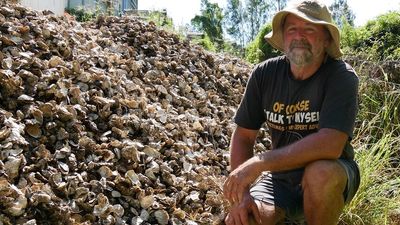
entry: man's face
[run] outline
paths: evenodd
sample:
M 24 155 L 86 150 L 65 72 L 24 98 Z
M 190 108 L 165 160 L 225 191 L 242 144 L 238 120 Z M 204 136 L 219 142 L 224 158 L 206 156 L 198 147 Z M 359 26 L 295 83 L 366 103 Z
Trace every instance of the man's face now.
M 311 23 L 296 16 L 289 14 L 286 18 L 283 28 L 284 50 L 291 63 L 293 63 L 299 66 L 305 66 L 310 64 L 316 61 L 322 57 L 324 57 L 325 49 L 328 46 L 330 38 L 329 34 L 323 25 L 319 25 Z

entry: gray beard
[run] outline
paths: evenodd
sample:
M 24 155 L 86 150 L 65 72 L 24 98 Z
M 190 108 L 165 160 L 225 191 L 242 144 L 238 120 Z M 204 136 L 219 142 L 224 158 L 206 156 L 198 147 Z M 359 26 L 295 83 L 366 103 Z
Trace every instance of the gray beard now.
M 290 50 L 287 55 L 288 58 L 290 62 L 298 66 L 304 66 L 308 65 L 312 62 L 313 54 L 309 51 L 304 52 L 302 53 L 298 53 L 294 51 Z

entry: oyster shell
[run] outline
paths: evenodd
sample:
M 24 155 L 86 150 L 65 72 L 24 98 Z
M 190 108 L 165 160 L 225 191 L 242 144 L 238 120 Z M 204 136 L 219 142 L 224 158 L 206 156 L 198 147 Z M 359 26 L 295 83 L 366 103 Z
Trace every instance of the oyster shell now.
M 176 35 L 157 28 L 154 23 L 144 23 L 133 17 L 104 17 L 85 23 L 79 23 L 70 18 L 57 16 L 46 11 L 37 12 L 3 0 L 0 4 L 1 37 L 0 54 L 0 189 L 1 198 L 0 223 L 10 224 L 17 222 L 28 224 L 209 224 L 224 216 L 226 204 L 223 200 L 221 188 L 222 179 L 227 173 L 229 139 L 234 128 L 231 120 L 240 101 L 251 67 L 241 60 L 208 52 Z M 259 140 L 267 140 L 266 133 Z

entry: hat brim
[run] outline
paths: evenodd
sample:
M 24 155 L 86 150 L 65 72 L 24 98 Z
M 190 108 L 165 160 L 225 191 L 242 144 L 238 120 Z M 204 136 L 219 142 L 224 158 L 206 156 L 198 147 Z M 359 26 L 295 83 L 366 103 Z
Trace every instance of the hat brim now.
M 272 31 L 264 37 L 273 47 L 283 52 L 284 51 L 283 46 L 283 34 L 282 29 L 284 20 L 288 14 L 292 14 L 303 19 L 312 23 L 317 24 L 324 25 L 330 33 L 332 40 L 330 44 L 326 50 L 328 54 L 333 58 L 340 58 L 343 54 L 340 48 L 340 33 L 338 28 L 334 24 L 323 21 L 320 20 L 307 15 L 299 11 L 292 9 L 287 9 L 279 12 L 273 17 L 272 26 Z

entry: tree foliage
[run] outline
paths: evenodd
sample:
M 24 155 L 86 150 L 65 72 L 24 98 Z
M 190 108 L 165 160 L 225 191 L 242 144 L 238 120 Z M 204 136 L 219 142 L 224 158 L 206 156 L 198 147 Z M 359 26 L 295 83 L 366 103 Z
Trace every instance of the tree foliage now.
M 288 0 L 269 0 L 269 4 L 270 4 L 272 8 L 271 9 L 272 12 L 274 13 L 281 10 L 286 7 L 287 3 Z
M 84 8 L 69 8 L 71 9 L 66 9 L 66 12 L 74 16 L 76 20 L 80 22 L 84 22 L 89 21 L 96 18 L 97 16 L 98 15 L 94 12 L 92 12 L 82 9 Z
M 348 4 L 347 5 L 347 0 L 334 0 L 334 1 L 330 7 L 329 8 L 332 14 L 332 17 L 333 19 L 341 29 L 346 22 L 352 26 L 354 26 L 354 22 L 355 16 L 353 12 L 350 8 Z
M 243 49 L 245 42 L 245 26 L 244 28 L 245 20 L 245 13 L 242 1 L 238 0 L 228 0 L 227 2 L 227 6 L 226 11 L 224 15 L 224 25 L 228 34 L 236 40 Z
M 370 20 L 364 27 L 356 28 L 349 26 L 345 26 L 342 30 L 342 42 L 343 46 L 348 52 L 355 53 L 364 53 L 369 59 L 374 60 L 392 59 L 396 60 L 400 60 L 400 12 L 390 12 L 380 16 L 375 20 Z
M 266 23 L 268 16 L 268 11 L 269 11 L 271 7 L 266 0 L 246 0 L 246 11 L 245 18 L 248 22 L 247 25 L 246 23 L 249 36 L 249 40 L 253 40 L 255 38 L 259 31 L 262 25 Z
M 157 26 L 169 29 L 170 30 L 174 29 L 173 28 L 173 21 L 171 17 L 168 17 L 167 13 L 164 9 L 163 11 L 152 11 L 149 15 L 148 21 L 153 21 Z
M 246 60 L 252 63 L 258 63 L 263 61 L 269 58 L 277 56 L 281 54 L 278 50 L 274 49 L 270 44 L 266 42 L 264 36 L 272 30 L 272 26 L 271 23 L 267 23 L 261 30 L 254 40 L 250 43 L 246 49 Z
M 213 43 L 217 43 L 218 45 L 222 45 L 223 41 L 223 32 L 222 28 L 223 16 L 223 12 L 221 8 L 215 3 L 211 3 L 207 0 L 201 0 L 201 15 L 196 15 L 191 21 L 192 26 L 198 31 L 204 32 L 210 39 Z
M 376 20 L 368 22 L 365 28 L 368 31 L 365 39 L 362 44 L 367 47 L 369 47 L 378 54 L 378 59 L 400 59 L 400 12 L 392 12 L 379 16 Z
M 216 47 L 207 34 L 205 34 L 203 38 L 195 38 L 192 40 L 192 44 L 193 43 L 203 46 L 204 49 L 215 52 L 217 51 Z
M 227 5 L 224 16 L 224 27 L 228 34 L 233 38 L 235 43 L 239 43 L 238 48 L 244 48 L 245 45 L 255 40 L 257 35 L 265 24 L 271 21 L 273 15 L 278 11 L 285 7 L 287 3 L 287 0 L 228 0 Z M 254 42 L 252 47 L 247 47 L 247 49 L 254 49 Z

